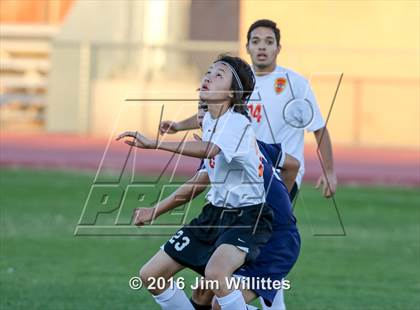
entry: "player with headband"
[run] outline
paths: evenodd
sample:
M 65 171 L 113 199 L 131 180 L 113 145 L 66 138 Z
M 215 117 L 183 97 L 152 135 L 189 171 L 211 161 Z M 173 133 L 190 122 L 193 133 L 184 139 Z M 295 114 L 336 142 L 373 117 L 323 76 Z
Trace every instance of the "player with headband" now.
M 162 278 L 167 280 L 165 289 L 149 289 L 157 303 L 164 309 L 194 309 L 188 298 L 182 290 L 170 286 L 169 279 L 186 267 L 194 270 L 217 284 L 212 290 L 222 309 L 231 310 L 246 309 L 246 304 L 241 291 L 230 288 L 227 281 L 237 269 L 245 263 L 250 263 L 259 255 L 260 249 L 269 239 L 272 231 L 273 213 L 271 207 L 265 204 L 265 197 L 262 156 L 259 150 L 247 113 L 247 101 L 254 88 L 255 79 L 250 66 L 238 57 L 223 56 L 210 66 L 202 81 L 200 89 L 200 100 L 208 104 L 208 111 L 203 118 L 203 141 L 173 142 L 165 142 L 157 143 L 136 132 L 126 132 L 120 135 L 117 140 L 125 138 L 125 143 L 131 146 L 152 149 L 160 149 L 193 157 L 202 158 L 210 180 L 210 189 L 206 196 L 207 202 L 199 216 L 183 227 L 141 268 L 140 277 L 147 286 L 153 279 Z
M 233 274 L 245 278 L 255 279 L 261 283 L 262 279 L 282 283 L 296 262 L 300 251 L 300 237 L 291 205 L 287 188 L 292 188 L 299 168 L 297 160 L 287 156 L 282 151 L 280 144 L 267 144 L 257 140 L 258 145 L 263 157 L 264 172 L 263 176 L 266 195 L 266 201 L 272 208 L 274 213 L 273 230 L 271 238 L 261 249 L 260 254 L 255 261 L 245 265 Z M 167 212 L 192 200 L 205 190 L 210 181 L 206 169 L 201 164 L 195 175 L 187 182 L 179 187 L 176 191 L 166 198 L 160 201 L 153 208 L 136 208 L 134 214 L 134 224 L 140 226 L 152 221 Z M 255 286 L 248 289 L 240 289 L 247 303 L 258 297 L 264 300 L 264 304 L 271 305 L 278 294 L 276 288 L 267 286 L 264 290 Z M 198 286 L 193 292 L 191 302 L 196 310 L 210 310 L 213 297 L 213 293 L 208 289 Z M 201 103 L 198 107 L 197 121 L 201 126 L 207 105 Z M 280 177 L 274 168 L 278 162 L 284 160 L 282 173 Z M 216 300 L 213 309 L 218 307 Z M 251 306 L 247 305 L 248 309 L 255 309 Z

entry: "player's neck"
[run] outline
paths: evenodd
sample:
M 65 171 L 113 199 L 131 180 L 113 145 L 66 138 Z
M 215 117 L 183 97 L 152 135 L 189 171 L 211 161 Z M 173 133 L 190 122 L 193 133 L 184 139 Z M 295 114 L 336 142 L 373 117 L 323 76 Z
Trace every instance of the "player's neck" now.
M 275 70 L 277 66 L 276 62 L 273 63 L 268 66 L 261 67 L 259 66 L 253 65 L 253 68 L 256 76 L 264 76 L 270 74 L 275 71 Z
M 226 101 L 222 103 L 218 103 L 208 104 L 208 111 L 213 119 L 219 118 L 221 116 L 229 109 L 229 101 Z

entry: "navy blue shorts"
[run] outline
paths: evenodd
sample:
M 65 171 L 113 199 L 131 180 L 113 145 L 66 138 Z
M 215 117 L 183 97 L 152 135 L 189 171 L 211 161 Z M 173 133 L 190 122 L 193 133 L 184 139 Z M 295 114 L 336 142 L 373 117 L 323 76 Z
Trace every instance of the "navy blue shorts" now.
M 233 274 L 252 278 L 276 280 L 280 281 L 286 277 L 296 262 L 300 251 L 300 236 L 298 230 L 275 230 L 266 245 L 262 247 L 259 255 L 256 260 L 244 265 Z M 277 292 L 277 289 L 264 289 L 252 289 L 259 296 L 263 298 L 267 305 L 271 305 Z
M 182 265 L 191 269 L 204 276 L 205 268 L 210 258 L 218 247 L 222 244 L 230 244 L 236 246 L 247 253 L 246 258 L 246 262 L 250 262 L 256 259 L 260 255 L 260 250 L 270 239 L 272 230 L 273 212 L 270 206 L 262 204 L 233 209 L 218 207 L 208 204 L 203 209 L 202 213 L 188 224 L 179 229 L 175 235 L 168 241 L 164 245 L 163 249 L 169 256 Z

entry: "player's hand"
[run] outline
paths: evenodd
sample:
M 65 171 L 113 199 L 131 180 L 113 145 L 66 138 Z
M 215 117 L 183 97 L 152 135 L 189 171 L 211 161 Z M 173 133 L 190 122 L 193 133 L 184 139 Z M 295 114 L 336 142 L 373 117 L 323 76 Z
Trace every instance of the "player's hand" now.
M 194 132 L 193 136 L 196 141 L 202 141 L 202 138 L 196 134 Z
M 128 145 L 146 149 L 155 149 L 156 147 L 156 142 L 149 139 L 137 132 L 130 131 L 126 131 L 118 136 L 116 139 L 118 142 L 120 139 L 127 138 L 133 138 L 133 140 L 128 140 L 128 139 L 124 141 Z
M 174 134 L 174 133 L 178 132 L 177 123 L 172 121 L 163 121 L 160 123 L 159 130 L 160 134 L 162 135 L 166 133 L 170 134 Z
M 320 188 L 322 185 L 322 192 L 324 197 L 329 198 L 333 196 L 335 194 L 337 185 L 337 178 L 335 173 L 328 172 L 326 175 L 321 175 L 318 180 L 316 184 L 316 189 Z
M 156 208 L 136 208 L 134 211 L 133 217 L 134 219 L 134 225 L 139 226 L 143 226 L 146 222 L 150 222 L 154 219 L 155 209 Z

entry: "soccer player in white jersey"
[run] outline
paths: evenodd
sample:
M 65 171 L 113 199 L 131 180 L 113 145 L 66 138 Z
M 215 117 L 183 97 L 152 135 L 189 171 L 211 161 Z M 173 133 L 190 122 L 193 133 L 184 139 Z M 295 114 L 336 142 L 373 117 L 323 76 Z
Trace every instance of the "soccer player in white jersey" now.
M 317 183 L 317 187 L 321 186 L 324 197 L 331 197 L 336 190 L 337 180 L 334 168 L 331 140 L 323 118 L 321 114 L 315 97 L 307 80 L 292 70 L 277 65 L 277 57 L 281 51 L 280 37 L 280 31 L 272 20 L 258 20 L 250 26 L 247 36 L 247 51 L 251 57 L 254 72 L 256 76 L 256 86 L 249 105 L 253 119 L 253 127 L 258 139 L 267 143 L 282 143 L 283 150 L 300 161 L 300 169 L 296 181 L 296 185 L 292 195 L 296 193 L 301 184 L 304 172 L 304 131 L 313 132 L 319 148 L 325 173 L 320 176 Z
M 222 310 L 246 310 L 246 305 L 242 292 L 230 288 L 227 279 L 231 278 L 233 272 L 243 265 L 254 261 L 271 236 L 274 215 L 271 207 L 265 204 L 265 195 L 262 156 L 257 145 L 255 135 L 247 115 L 247 101 L 254 87 L 255 80 L 250 66 L 238 57 L 222 56 L 212 65 L 204 76 L 200 90 L 200 100 L 207 103 L 208 111 L 203 118 L 203 140 L 183 142 L 155 142 L 136 132 L 124 132 L 116 140 L 124 139 L 128 145 L 141 148 L 160 149 L 193 157 L 202 158 L 210 180 L 210 189 L 206 196 L 208 202 L 199 216 L 180 229 L 141 269 L 140 276 L 162 309 L 194 309 L 184 292 L 176 287 L 171 286 L 170 278 L 186 267 L 204 275 L 206 279 L 218 284 L 212 289 Z M 167 281 L 164 289 L 148 286 L 160 277 Z
M 265 279 L 265 281 L 275 281 L 280 282 L 290 271 L 296 262 L 299 255 L 300 245 L 300 238 L 292 208 L 288 189 L 293 186 L 299 167 L 296 160 L 283 153 L 279 144 L 269 145 L 257 140 L 260 151 L 263 156 L 263 173 L 266 201 L 274 211 L 273 231 L 270 240 L 262 247 L 259 255 L 255 261 L 242 267 L 234 273 L 234 276 L 246 279 Z M 207 172 L 202 161 L 194 177 L 185 184 L 180 186 L 177 190 L 168 197 L 160 201 L 153 208 L 137 208 L 134 213 L 134 225 L 142 225 L 179 206 L 188 202 L 205 190 L 210 181 Z M 211 310 L 213 301 L 213 309 L 219 309 L 217 304 L 213 299 L 213 293 L 207 289 L 199 286 L 193 290 L 190 301 L 196 310 Z M 266 304 L 271 304 L 278 294 L 277 289 L 268 287 L 259 288 L 255 285 L 247 289 L 240 289 L 247 303 L 258 297 Z M 201 126 L 207 105 L 199 104 L 197 121 Z M 284 160 L 283 168 L 280 177 L 274 168 L 280 160 Z M 253 306 L 247 305 L 247 310 L 255 309 Z M 199 136 L 194 136 L 199 140 Z
M 331 140 L 324 120 L 321 114 L 315 97 L 308 82 L 304 77 L 289 69 L 277 65 L 277 58 L 281 50 L 280 37 L 280 32 L 275 22 L 266 19 L 257 21 L 250 26 L 247 35 L 247 51 L 251 57 L 253 69 L 256 77 L 256 86 L 248 105 L 251 113 L 253 126 L 257 139 L 267 143 L 281 143 L 284 151 L 300 161 L 300 169 L 291 193 L 291 198 L 294 199 L 300 187 L 304 173 L 304 131 L 313 132 L 317 142 L 321 156 L 324 173 L 319 178 L 316 184 L 317 189 L 321 186 L 324 197 L 329 198 L 336 192 L 337 179 L 334 167 Z M 181 122 L 163 121 L 160 127 L 161 133 L 174 133 L 178 131 L 198 128 L 195 115 Z M 280 289 L 271 307 L 267 307 L 263 302 L 263 309 L 285 309 L 283 293 Z

